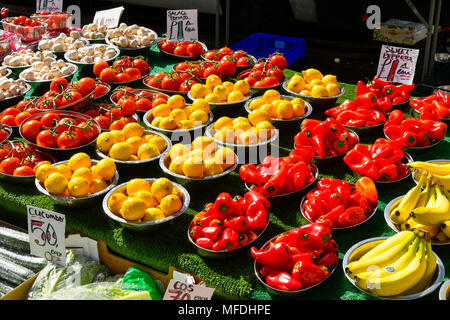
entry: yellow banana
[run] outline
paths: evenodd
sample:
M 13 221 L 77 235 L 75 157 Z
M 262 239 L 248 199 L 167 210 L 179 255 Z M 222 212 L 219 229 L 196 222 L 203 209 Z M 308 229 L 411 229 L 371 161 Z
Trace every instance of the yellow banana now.
M 408 219 L 410 213 L 416 206 L 419 200 L 423 184 L 424 184 L 426 177 L 425 175 L 421 175 L 419 183 L 414 187 L 408 191 L 399 204 L 396 208 L 394 208 L 390 214 L 390 219 L 396 224 L 400 224 L 404 222 Z
M 450 175 L 450 164 L 440 165 L 435 164 L 427 162 L 417 161 L 413 162 L 411 162 L 407 164 L 409 167 L 417 169 L 421 171 L 425 170 L 429 172 L 434 175 L 434 174 L 443 175 Z
M 425 189 L 421 191 L 421 192 L 418 203 L 417 202 L 416 207 L 426 206 L 430 198 L 431 192 L 431 175 L 425 174 L 427 176 L 426 185 Z
M 375 295 L 383 297 L 401 295 L 409 289 L 416 285 L 422 279 L 425 274 L 427 266 L 426 251 L 426 243 L 423 238 L 420 242 L 419 249 L 416 253 L 414 259 L 412 259 L 407 267 L 386 277 L 384 277 L 375 282 L 372 280 L 367 281 L 367 289 Z
M 439 182 L 441 184 L 442 184 L 444 189 L 446 190 L 450 190 L 450 174 L 444 175 L 433 174 L 433 178 Z
M 376 241 L 372 241 L 364 244 L 356 248 L 352 253 L 349 258 L 349 260 L 354 261 L 352 260 L 357 260 L 367 252 L 376 246 L 386 240 L 378 240 Z
M 402 243 L 406 241 L 412 241 L 414 237 L 414 232 L 408 231 L 402 231 L 390 237 L 376 245 L 373 249 L 369 250 L 357 260 L 362 261 L 364 261 L 376 256 L 379 254 L 384 252 L 388 249 L 400 243 Z
M 428 233 L 430 237 L 435 237 L 440 231 L 440 230 L 439 226 L 436 225 L 432 226 L 419 223 L 416 222 L 418 221 L 413 220 L 415 224 L 414 225 L 411 230 L 415 229 L 423 231 Z
M 448 221 L 444 221 L 441 225 L 440 228 L 441 228 L 443 233 L 449 238 L 450 238 L 450 220 L 446 220 Z
M 378 268 L 382 268 L 388 265 L 397 259 L 406 252 L 409 245 L 413 240 L 416 236 L 414 232 L 406 231 L 401 231 L 409 234 L 403 240 L 403 241 L 391 247 L 389 247 L 381 252 L 370 258 L 364 259 L 365 260 L 360 259 L 356 261 L 353 261 L 347 265 L 345 270 L 348 275 L 352 278 L 359 273 L 368 271 L 368 269 Z M 378 247 L 384 244 L 383 243 L 371 250 L 369 253 L 373 250 L 379 251 Z
M 437 185 L 434 187 L 436 191 L 436 196 L 435 207 L 418 207 L 413 210 L 410 215 L 415 218 L 417 222 L 427 225 L 439 225 L 446 220 L 450 220 L 450 202 L 444 194 L 443 191 L 439 185 Z

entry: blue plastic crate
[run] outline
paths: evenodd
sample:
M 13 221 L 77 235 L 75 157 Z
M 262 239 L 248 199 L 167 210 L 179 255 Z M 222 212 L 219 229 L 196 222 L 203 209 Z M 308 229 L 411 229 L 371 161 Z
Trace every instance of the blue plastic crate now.
M 236 50 L 244 50 L 257 58 L 269 57 L 269 55 L 277 51 L 283 53 L 287 61 L 287 65 L 290 65 L 299 59 L 305 56 L 306 50 L 306 41 L 300 38 L 288 37 L 269 34 L 261 33 L 255 33 L 238 43 L 232 46 L 231 49 Z

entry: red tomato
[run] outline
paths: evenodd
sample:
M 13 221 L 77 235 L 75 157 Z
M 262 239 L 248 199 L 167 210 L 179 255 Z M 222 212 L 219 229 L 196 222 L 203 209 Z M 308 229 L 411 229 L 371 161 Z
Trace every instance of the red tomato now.
M 116 60 L 113 64 L 113 69 L 120 73 L 121 72 L 127 68 L 132 67 L 132 63 L 130 59 L 131 58 L 125 57 L 127 58 L 123 58 Z
M 214 50 L 210 50 L 212 51 L 208 51 L 204 54 L 204 58 L 207 60 L 211 60 L 214 61 L 218 58 L 216 58 L 216 54 Z
M 180 85 L 181 81 L 181 80 L 180 76 L 176 76 L 176 74 L 169 74 L 164 77 L 161 82 L 161 88 L 167 90 L 177 91 Z
M 98 117 L 99 113 L 98 109 L 94 108 L 93 108 L 91 109 L 90 109 L 84 112 L 84 114 L 90 116 L 92 118 Z
M 57 136 L 54 136 L 49 129 L 44 130 L 40 131 L 36 138 L 36 142 L 38 146 L 46 147 L 51 148 L 55 148 L 57 145 Z
M 105 85 L 101 84 L 97 84 L 95 88 L 94 94 L 94 98 L 96 98 L 100 97 L 104 95 L 108 92 L 108 88 Z
M 106 130 L 109 129 L 111 123 L 110 118 L 107 117 L 102 115 L 99 115 L 94 118 L 99 124 L 101 128 L 102 129 Z
M 55 124 L 59 121 L 60 117 L 55 113 L 51 112 L 46 112 L 40 119 L 40 121 L 43 127 L 51 128 L 55 126 Z
M 139 69 L 137 68 L 131 67 L 126 69 L 125 68 L 125 73 L 129 75 L 131 80 L 133 80 L 138 79 L 142 77 L 142 75 Z
M 177 55 L 178 56 L 185 56 L 189 55 L 187 53 L 187 48 L 185 46 L 179 45 L 175 47 L 173 54 Z
M 83 97 L 81 93 L 77 91 L 73 90 L 69 90 L 64 93 L 61 103 L 61 106 L 66 106 L 77 101 L 81 100 Z
M 155 76 L 151 76 L 149 77 L 148 77 L 144 80 L 147 85 L 154 88 L 161 88 L 161 80 L 157 79 Z
M 160 49 L 166 52 L 171 53 L 173 54 L 175 47 L 175 43 L 173 41 L 161 40 L 158 44 Z
M 285 77 L 281 69 L 277 67 L 278 68 L 270 68 L 267 72 L 268 75 L 273 77 L 277 78 L 279 82 L 281 82 L 283 81 Z
M 96 83 L 94 79 L 89 77 L 84 77 L 77 81 L 78 88 L 79 86 L 79 91 L 83 97 L 87 95 L 93 91 L 96 87 Z
M 40 122 L 40 121 L 33 119 L 34 120 L 29 120 L 23 123 L 22 128 L 22 134 L 24 138 L 30 141 L 35 141 L 38 134 L 41 130 L 42 126 Z
M 141 59 L 134 59 L 132 62 L 132 66 L 135 68 L 139 69 L 141 73 L 141 75 L 145 75 L 149 73 L 150 71 L 150 67 L 148 63 L 145 60 Z
M 36 106 L 35 105 L 35 103 L 29 100 L 23 100 L 19 102 L 18 102 L 15 107 L 17 109 L 20 111 L 23 111 L 28 108 Z M 6 112 L 6 109 L 5 110 Z
M 6 174 L 12 175 L 14 172 L 14 170 L 20 166 L 20 159 L 16 157 L 11 157 L 7 159 L 1 161 L 0 166 L 0 172 Z
M 149 99 L 145 98 L 141 98 L 136 101 L 137 109 L 137 110 L 142 111 L 147 111 L 151 109 L 152 107 L 152 103 Z
M 0 142 L 2 142 L 7 139 L 7 138 L 9 134 L 6 130 L 0 130 Z
M 67 88 L 69 83 L 68 83 L 67 79 L 63 78 L 57 78 L 53 80 L 52 80 L 50 84 L 50 90 L 56 92 L 61 93 Z
M 78 125 L 80 128 L 76 128 L 75 131 L 76 134 L 79 138 L 81 146 L 82 145 L 86 144 L 94 140 L 97 136 L 99 132 L 98 133 L 98 129 L 96 126 L 93 122 L 88 123 L 86 122 L 82 122 Z
M 126 73 L 118 73 L 117 75 L 116 73 L 115 80 L 113 81 L 118 82 L 127 82 L 131 80 L 134 80 Z
M 116 71 L 109 67 L 105 68 L 100 72 L 100 80 L 108 83 L 115 82 L 116 75 Z
M 122 130 L 122 129 L 125 125 L 126 124 L 123 119 L 120 119 L 113 121 L 111 124 L 109 129 L 112 130 Z
M 192 43 L 187 46 L 186 51 L 188 56 L 193 57 L 199 56 L 205 51 L 200 43 Z
M 125 98 L 127 99 L 121 99 L 118 103 L 121 107 L 122 112 L 123 116 L 131 116 L 135 113 L 137 109 L 137 105 L 135 101 L 130 98 Z
M 21 123 L 26 119 L 32 115 L 29 112 L 25 111 L 20 113 L 15 117 L 15 120 L 16 126 L 20 126 Z
M 78 147 L 80 146 L 80 140 L 76 132 L 73 132 L 69 133 L 68 131 L 64 131 L 61 135 L 58 136 L 57 140 L 57 144 L 58 148 L 62 149 L 66 149 Z
M 32 115 L 36 114 L 40 112 L 37 108 L 32 107 L 30 108 L 26 108 L 28 109 L 24 110 Z
M 159 105 L 162 104 L 163 104 L 167 103 L 167 99 L 165 98 L 158 98 L 158 97 L 154 99 L 152 103 L 152 108 L 154 108 Z
M 100 60 L 100 61 L 94 64 L 93 68 L 93 72 L 96 77 L 100 77 L 101 72 L 106 68 L 110 67 L 109 66 L 107 62 L 103 60 Z
M 11 115 L 15 117 L 16 116 L 20 113 L 20 112 L 26 110 L 23 108 L 24 109 L 20 109 L 16 106 L 18 106 L 20 102 L 15 106 L 17 107 L 9 107 L 4 110 L 1 114 L 1 116 Z
M 237 60 L 236 65 L 240 67 L 246 67 L 251 66 L 251 59 L 245 56 L 244 56 L 242 57 L 241 57 Z
M 218 70 L 221 78 L 229 77 L 235 74 L 236 72 L 236 64 L 226 58 L 222 58 L 224 59 L 221 59 L 218 65 Z
M 218 52 L 221 53 L 231 53 L 229 54 L 233 53 L 233 50 L 227 47 L 223 47 L 219 49 Z
M 203 71 L 202 78 L 206 78 L 210 75 L 215 75 L 219 76 L 220 75 L 219 70 L 215 67 L 213 66 L 209 66 L 211 67 L 208 67 Z
M 64 123 L 72 123 L 74 122 L 71 118 L 65 117 L 63 118 L 62 118 L 57 122 L 57 126 L 56 131 L 57 129 L 58 134 L 62 134 L 63 132 L 68 130 L 69 126 L 70 125 Z
M 270 62 L 275 65 L 282 70 L 286 68 L 287 64 L 287 62 L 286 58 L 282 55 L 278 54 L 273 54 L 275 55 L 271 55 L 269 59 Z
M 4 124 L 5 125 L 12 126 L 16 126 L 15 121 L 15 116 L 11 115 L 5 115 L 0 119 L 0 123 Z
M 263 83 L 263 87 L 271 87 L 279 84 L 280 83 L 277 78 L 272 76 L 267 76 L 269 77 L 265 77 L 262 81 Z
M 16 168 L 13 173 L 14 176 L 34 176 L 34 170 L 29 166 L 25 165 Z

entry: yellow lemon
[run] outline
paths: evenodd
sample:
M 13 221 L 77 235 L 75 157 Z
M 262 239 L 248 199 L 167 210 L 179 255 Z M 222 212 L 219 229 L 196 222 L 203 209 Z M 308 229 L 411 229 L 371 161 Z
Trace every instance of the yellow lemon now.
M 188 120 L 183 120 L 179 121 L 178 126 L 179 129 L 189 129 L 194 128 L 195 124 L 193 120 L 192 120 L 186 119 Z
M 55 166 L 56 170 L 61 173 L 67 178 L 65 179 L 70 180 L 72 175 L 72 171 L 68 165 L 66 164 L 60 164 Z
M 145 213 L 142 219 L 143 222 L 155 221 L 163 219 L 166 217 L 161 210 L 161 209 L 154 207 L 156 208 L 148 208 Z
M 238 137 L 239 144 L 247 145 L 256 144 L 258 141 L 258 135 L 256 130 L 252 128 L 241 133 Z
M 165 178 L 159 178 L 152 183 L 150 192 L 151 192 L 158 202 L 161 202 L 161 199 L 168 195 L 172 193 L 173 185 L 171 181 L 169 179 Z
M 324 84 L 321 79 L 314 79 L 308 84 L 312 87 L 316 85 L 324 85 Z
M 44 182 L 44 185 L 46 189 L 50 194 L 57 195 L 61 195 L 67 189 L 68 183 L 67 179 L 66 179 L 62 173 L 56 171 L 48 175 Z
M 225 81 L 221 84 L 225 86 L 226 86 L 228 93 L 231 93 L 234 89 L 234 84 L 230 81 Z
M 195 126 L 198 124 L 196 123 L 202 124 L 206 123 L 209 119 L 209 114 L 206 113 L 202 110 L 195 110 L 194 113 L 193 111 L 189 117 L 189 120 L 193 121 Z
M 341 92 L 339 87 L 337 83 L 329 83 L 326 85 L 326 89 L 328 93 L 328 96 L 335 96 L 339 94 Z
M 315 85 L 311 90 L 311 96 L 314 97 L 326 97 L 328 96 L 328 92 L 326 88 L 322 85 Z
M 129 159 L 129 161 L 139 161 L 140 160 L 137 155 L 133 154 L 132 154 Z
M 204 97 L 207 102 L 212 103 L 220 103 L 221 101 L 221 99 L 214 93 L 210 93 L 208 94 Z
M 162 118 L 160 122 L 159 123 L 159 127 L 162 129 L 170 130 L 174 130 L 177 129 L 178 123 L 175 118 L 171 117 L 172 116 L 168 116 L 163 118 Z
M 270 103 L 265 103 L 267 104 L 262 105 L 260 109 L 261 110 L 265 111 L 269 114 L 271 118 L 275 118 L 277 117 L 276 110 L 277 109 L 274 104 Z
M 125 140 L 125 138 L 123 132 L 120 130 L 111 130 L 110 132 L 115 138 L 116 139 L 115 142 L 124 142 Z
M 175 109 L 170 112 L 169 117 L 172 117 L 176 122 L 177 123 L 182 120 L 188 119 L 188 117 L 186 111 L 182 109 Z
M 223 170 L 225 170 L 234 165 L 236 160 L 236 156 L 234 152 L 230 149 L 226 147 L 222 147 L 216 151 L 215 156 L 214 158 L 216 163 L 221 164 L 223 168 Z
M 260 109 L 256 109 L 258 110 L 251 111 L 248 116 L 248 118 L 251 124 L 254 125 L 261 121 L 268 121 L 270 120 L 270 116 L 268 112 Z
M 68 190 L 70 195 L 74 197 L 85 197 L 89 195 L 90 183 L 84 178 L 80 176 L 78 177 L 72 177 L 72 178 L 68 183 Z
M 160 125 L 160 123 L 163 118 L 164 117 L 159 117 L 161 116 L 153 118 L 152 122 L 151 120 L 151 125 L 155 127 L 159 127 Z
M 328 85 L 329 83 L 333 83 L 337 84 L 337 77 L 334 75 L 329 74 L 325 75 L 322 79 L 322 81 L 324 85 Z
M 276 100 L 279 100 L 280 98 L 280 94 L 277 90 L 271 89 L 265 91 L 262 98 L 263 98 L 266 103 L 271 103 Z
M 304 96 L 312 96 L 311 91 L 309 90 L 302 90 L 299 94 L 303 95 Z
M 169 156 L 172 162 L 175 158 L 176 158 L 180 156 L 186 156 L 188 155 L 190 151 L 190 147 L 186 145 L 179 143 L 173 144 L 169 152 Z
M 164 118 L 165 117 L 169 116 L 171 109 L 167 104 L 161 104 L 152 109 L 152 114 L 153 118 L 162 117 Z
M 229 94 L 227 98 L 227 102 L 230 103 L 236 102 L 244 100 L 245 97 L 244 96 L 240 91 L 235 90 L 230 93 Z
M 215 86 L 213 90 L 213 94 L 217 95 L 220 100 L 222 101 L 226 101 L 227 99 L 228 93 L 228 89 L 225 85 L 221 84 L 216 86 Z
M 45 180 L 51 173 L 58 172 L 57 168 L 54 166 L 50 164 L 42 164 L 44 165 L 40 165 L 36 171 L 36 172 L 35 176 L 40 183 L 44 183 Z
M 126 188 L 126 192 L 128 196 L 132 196 L 137 192 L 141 190 L 146 190 L 150 192 L 151 192 L 151 188 L 152 186 L 149 181 L 145 180 L 141 178 L 134 178 L 127 183 Z
M 124 201 L 121 206 L 120 212 L 119 212 L 122 217 L 126 220 L 135 220 L 142 219 L 144 216 L 147 208 L 146 207 L 144 200 L 138 197 L 130 197 Z
M 235 118 L 232 121 L 232 125 L 233 125 L 238 122 L 244 121 L 245 122 L 250 123 L 249 119 L 245 117 L 241 116 L 239 116 Z
M 294 117 L 300 117 L 304 115 L 306 111 L 306 109 L 305 105 L 299 104 L 293 104 L 294 113 Z
M 305 81 L 301 76 L 297 76 L 299 77 L 292 78 L 288 81 L 286 85 L 288 89 L 297 93 L 301 91 L 305 88 Z
M 147 135 L 146 137 L 145 135 L 145 140 L 150 143 L 154 144 L 158 149 L 160 153 L 161 153 L 166 150 L 167 146 L 166 140 L 162 137 L 158 135 Z
M 126 139 L 125 143 L 129 145 L 131 148 L 131 154 L 136 154 L 139 147 L 140 146 L 146 142 L 146 140 L 139 136 L 134 136 L 127 139 Z
M 208 114 L 209 114 L 210 110 L 210 107 L 207 101 L 203 98 L 198 98 L 200 99 L 196 99 L 191 103 L 193 104 L 189 107 L 190 113 L 197 110 L 201 110 Z
M 137 155 L 139 159 L 140 160 L 144 160 L 153 158 L 159 155 L 160 153 L 158 147 L 153 144 L 148 142 L 141 145 L 139 147 L 137 151 Z
M 204 170 L 204 165 L 201 158 L 197 157 L 190 157 L 186 159 L 186 160 L 183 164 L 183 172 L 185 176 L 193 178 L 199 178 L 203 176 Z
M 216 139 L 220 141 L 230 143 L 234 143 L 235 139 L 235 130 L 232 128 L 227 127 L 223 127 L 223 128 L 215 132 L 214 137 Z
M 140 190 L 133 194 L 134 197 L 138 197 L 144 200 L 145 204 L 147 208 L 154 207 L 155 207 L 159 204 L 158 203 L 156 199 L 149 190 Z
M 306 106 L 304 105 L 306 105 L 304 100 L 301 98 L 295 98 L 291 100 L 291 103 L 294 105 L 300 105 L 304 107 Z
M 232 119 L 226 116 L 223 116 L 216 120 L 216 121 L 213 126 L 215 130 L 219 130 L 224 127 L 232 125 Z
M 124 135 L 124 139 L 126 140 L 131 137 L 140 137 L 143 135 L 145 128 L 138 123 L 136 122 L 132 122 L 127 124 L 123 127 L 122 131 Z
M 124 201 L 127 200 L 128 197 L 124 194 L 119 192 L 115 192 L 109 197 L 107 203 L 110 210 L 110 211 L 116 215 L 120 215 L 120 209 Z
M 90 185 L 93 179 L 93 174 L 91 169 L 89 168 L 83 167 L 74 171 L 71 178 L 81 177 L 85 179 L 88 183 Z
M 182 207 L 182 202 L 178 196 L 171 194 L 166 196 L 161 200 L 161 205 L 160 207 L 162 212 L 166 217 L 174 214 L 178 212 Z
M 108 153 L 110 149 L 117 141 L 116 137 L 114 136 L 112 132 L 103 132 L 97 137 L 96 144 L 98 150 L 104 153 Z
M 246 130 L 252 127 L 252 125 L 247 121 L 238 121 L 233 124 L 233 129 L 238 130 L 240 129 L 245 131 Z
M 174 186 L 173 189 L 172 194 L 176 195 L 177 196 L 181 199 L 185 196 L 184 195 L 179 188 L 178 188 Z
M 104 181 L 100 179 L 94 179 L 91 184 L 89 190 L 90 194 L 94 194 L 103 190 L 108 187 L 108 184 Z
M 223 172 L 223 169 L 222 164 L 216 162 L 215 158 L 211 158 L 209 159 L 205 159 L 204 162 L 205 169 L 204 174 L 206 176 L 211 176 L 219 174 Z
M 269 121 L 260 121 L 255 127 L 258 137 L 260 141 L 264 141 L 268 139 L 272 136 L 273 133 L 275 128 L 274 127 Z
M 249 109 L 252 111 L 258 109 L 267 102 L 261 97 L 254 99 L 249 103 Z
M 195 138 L 192 143 L 191 145 L 193 150 L 198 149 L 204 150 L 211 145 L 212 145 L 213 148 L 217 148 L 217 145 L 213 138 L 206 136 L 200 136 L 196 138 Z
M 89 168 L 91 167 L 91 160 L 89 155 L 85 153 L 81 152 L 76 154 L 75 154 L 69 159 L 68 164 L 69 168 L 73 171 L 77 170 L 77 169 L 82 167 Z
M 168 170 L 176 174 L 183 175 L 184 175 L 183 170 L 183 164 L 186 158 L 185 156 L 179 156 L 170 162 Z
M 250 86 L 246 80 L 238 80 L 234 85 L 233 91 L 240 91 L 244 96 L 249 94 L 250 92 Z
M 212 88 L 207 85 L 202 84 L 198 83 L 196 83 L 191 87 L 190 92 L 191 96 L 195 99 L 200 98 L 205 98 L 208 94 L 212 93 Z
M 316 79 L 321 79 L 323 78 L 323 74 L 318 70 L 313 68 L 312 68 L 302 71 L 303 78 L 309 83 L 313 80 Z
M 292 103 L 289 101 L 284 100 L 284 101 L 279 104 L 276 110 L 277 116 L 278 119 L 282 119 L 285 120 L 290 119 L 293 117 L 294 113 L 294 109 Z
M 217 86 L 222 84 L 222 81 L 220 77 L 216 75 L 209 75 L 206 79 L 206 86 L 213 88 Z
M 120 142 L 115 144 L 114 144 L 109 151 L 109 156 L 114 159 L 117 160 L 125 161 L 129 160 L 132 153 L 131 152 L 132 149 L 130 145 L 124 142 Z
M 188 156 L 189 157 L 195 157 L 199 158 L 203 160 L 203 153 L 204 153 L 203 149 L 198 148 L 200 149 L 195 149 L 191 151 L 190 152 Z
M 183 96 L 176 94 L 172 96 L 167 100 L 167 104 L 172 110 L 175 109 L 180 109 L 185 107 L 186 103 L 185 99 Z

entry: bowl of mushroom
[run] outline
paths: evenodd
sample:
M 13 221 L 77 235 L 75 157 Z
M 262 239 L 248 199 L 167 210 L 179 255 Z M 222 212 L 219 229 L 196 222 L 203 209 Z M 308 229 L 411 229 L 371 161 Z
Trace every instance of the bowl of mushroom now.
M 119 27 L 108 30 L 105 40 L 108 44 L 116 46 L 120 49 L 122 54 L 130 54 L 131 50 L 134 54 L 143 52 L 156 42 L 158 36 L 156 32 L 150 29 L 145 27 L 139 26 L 135 24 L 129 26 L 124 23 L 120 23 Z
M 5 77 L 0 77 L 0 105 L 2 110 L 12 106 L 16 104 L 23 99 L 25 95 L 32 87 L 23 80 L 19 79 L 16 80 Z
M 21 50 L 12 52 L 4 58 L 2 65 L 12 70 L 15 76 L 16 76 L 25 69 L 30 67 L 35 62 L 43 61 L 50 58 L 57 58 L 52 52 L 48 50 L 38 51 L 34 52 L 33 50 L 29 49 L 23 49 Z
M 89 45 L 75 49 L 66 51 L 64 55 L 64 59 L 70 63 L 75 64 L 78 68 L 80 73 L 92 73 L 93 69 L 92 67 L 98 60 L 102 60 L 108 62 L 113 60 L 117 58 L 120 54 L 120 50 L 115 46 L 110 45 L 106 44 L 97 43 L 95 44 Z
M 68 36 L 64 33 L 60 33 L 57 37 L 41 39 L 38 44 L 39 50 L 49 50 L 53 52 L 58 58 L 62 58 L 65 52 L 69 50 L 75 50 L 89 44 L 88 40 L 81 37 L 81 33 L 75 30 L 70 32 L 70 35 Z
M 100 25 L 93 23 L 85 25 L 82 28 L 82 36 L 90 41 L 90 43 L 105 43 L 105 40 L 106 34 L 108 30 L 107 26 L 103 25 Z

